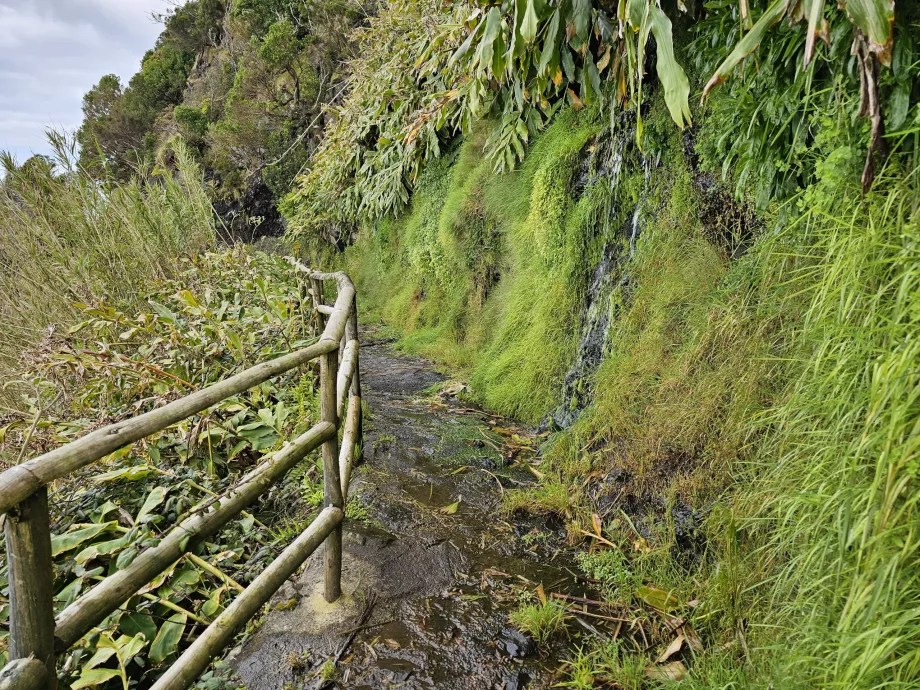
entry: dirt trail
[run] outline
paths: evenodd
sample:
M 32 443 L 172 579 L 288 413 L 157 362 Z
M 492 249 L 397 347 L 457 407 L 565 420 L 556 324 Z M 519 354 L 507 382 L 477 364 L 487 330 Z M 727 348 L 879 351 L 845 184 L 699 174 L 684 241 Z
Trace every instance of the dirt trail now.
M 352 494 L 367 516 L 346 522 L 342 601 L 329 606 L 322 599 L 322 553 L 314 554 L 297 580 L 287 583 L 274 598 L 272 612 L 231 662 L 249 690 L 323 687 L 315 673 L 353 637 L 341 657 L 337 682 L 324 687 L 369 689 L 388 688 L 456 690 L 549 688 L 561 663 L 550 648 L 538 649 L 508 624 L 508 612 L 516 608 L 520 594 L 542 583 L 547 591 L 583 594 L 562 544 L 560 531 L 542 523 L 510 524 L 499 513 L 502 491 L 534 480 L 528 472 L 506 466 L 509 461 L 492 447 L 498 437 L 487 432 L 489 416 L 450 398 L 432 400 L 427 390 L 444 379 L 424 360 L 397 355 L 383 342 L 362 345 L 361 364 L 363 392 L 372 414 L 366 425 L 365 460 L 353 479 Z

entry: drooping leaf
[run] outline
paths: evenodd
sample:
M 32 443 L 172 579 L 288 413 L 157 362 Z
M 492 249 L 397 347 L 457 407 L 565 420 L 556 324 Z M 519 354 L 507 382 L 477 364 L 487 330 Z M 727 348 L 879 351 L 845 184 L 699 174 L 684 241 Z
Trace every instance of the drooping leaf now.
M 804 59 L 804 67 L 808 66 L 813 58 L 816 39 L 821 32 L 819 28 L 819 24 L 823 19 L 823 15 L 825 0 L 807 0 L 806 5 L 806 15 L 808 22 Z
M 501 14 L 498 7 L 492 7 L 487 14 L 485 20 L 485 26 L 483 36 L 477 48 L 474 59 L 478 66 L 480 73 L 484 73 L 488 69 L 492 67 L 494 52 L 495 42 L 501 31 Z
M 545 37 L 538 68 L 538 74 L 545 74 L 553 64 L 558 64 L 559 57 L 558 46 L 558 37 L 560 25 L 560 19 L 561 9 L 556 9 L 551 17 Z
M 657 73 L 664 89 L 665 101 L 674 122 L 681 128 L 692 123 L 689 101 L 690 86 L 689 81 L 683 69 L 676 59 L 674 52 L 671 22 L 662 10 L 656 6 L 652 6 L 649 11 L 649 24 L 657 45 Z
M 535 0 L 527 0 L 526 7 L 523 19 L 521 23 L 520 32 L 522 39 L 528 44 L 532 43 L 536 38 L 538 27 L 538 19 L 535 6 Z
M 732 51 L 719 66 L 704 88 L 703 93 L 704 100 L 711 89 L 727 80 L 732 72 L 742 59 L 751 54 L 759 45 L 770 28 L 780 21 L 787 11 L 790 0 L 774 0 L 748 33 L 741 39 Z
M 867 37 L 871 51 L 876 54 L 881 64 L 890 65 L 892 53 L 892 48 L 894 13 L 895 0 L 846 0 L 845 7 L 846 12 L 852 21 Z

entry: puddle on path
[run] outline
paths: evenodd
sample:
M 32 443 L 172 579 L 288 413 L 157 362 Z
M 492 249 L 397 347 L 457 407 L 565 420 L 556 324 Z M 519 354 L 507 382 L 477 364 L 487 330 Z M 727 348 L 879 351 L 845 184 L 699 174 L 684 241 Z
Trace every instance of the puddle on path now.
M 508 613 L 518 607 L 518 594 L 543 584 L 545 590 L 581 596 L 593 594 L 574 576 L 570 553 L 564 547 L 561 525 L 553 529 L 544 523 L 512 524 L 501 516 L 499 480 L 506 489 L 534 481 L 527 471 L 502 466 L 508 462 L 490 445 L 489 416 L 452 399 L 437 403 L 425 398 L 425 391 L 443 380 L 424 360 L 394 354 L 386 343 L 368 343 L 361 350 L 362 386 L 372 417 L 366 424 L 365 461 L 354 475 L 351 492 L 366 508 L 370 520 L 346 523 L 342 600 L 329 606 L 322 598 L 322 552 L 314 554 L 299 577 L 285 584 L 273 599 L 274 609 L 231 663 L 249 690 L 322 687 L 316 670 L 354 635 L 341 659 L 335 687 L 362 690 L 386 688 L 456 690 L 540 690 L 558 681 L 560 647 L 537 649 L 508 623 Z M 371 612 L 362 629 L 355 631 L 367 609 Z M 458 502 L 455 512 L 444 511 Z

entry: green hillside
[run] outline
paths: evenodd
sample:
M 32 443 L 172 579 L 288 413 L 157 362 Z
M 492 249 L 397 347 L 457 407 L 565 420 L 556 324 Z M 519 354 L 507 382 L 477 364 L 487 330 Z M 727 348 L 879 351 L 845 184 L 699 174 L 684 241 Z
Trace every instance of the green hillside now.
M 294 317 L 285 295 L 305 290 L 274 257 L 227 243 L 255 243 L 319 267 L 345 270 L 354 278 L 364 327 L 394 337 L 397 350 L 430 359 L 459 381 L 460 398 L 530 426 L 539 439 L 535 485 L 502 487 L 502 520 L 528 519 L 565 532 L 585 578 L 619 614 L 666 621 L 658 637 L 640 645 L 572 629 L 559 658 L 558 688 L 914 688 L 920 686 L 920 424 L 920 75 L 918 7 L 896 0 L 691 2 L 562 0 L 333 2 L 329 0 L 193 0 L 167 13 L 162 35 L 127 86 L 108 75 L 86 96 L 78 149 L 59 141 L 59 162 L 4 160 L 7 176 L 0 185 L 1 316 L 13 326 L 0 335 L 0 452 L 6 464 L 156 396 L 175 395 L 177 383 L 86 364 L 82 350 L 118 350 L 197 387 L 313 334 L 305 324 L 277 325 Z M 160 440 L 155 460 L 184 479 L 222 486 L 316 410 L 315 380 L 306 378 L 248 397 L 226 415 L 219 468 L 181 430 Z M 317 502 L 317 484 L 308 476 L 296 478 L 283 520 L 296 521 Z M 147 687 L 158 671 L 153 667 L 109 676 L 107 687 Z M 553 606 L 534 598 L 510 621 L 540 639 L 531 620 Z M 124 495 L 133 511 L 157 480 L 145 478 Z M 197 607 L 198 573 L 172 603 Z M 235 432 L 261 419 L 271 432 L 254 441 Z M 66 562 L 57 584 L 81 580 L 82 564 Z M 245 540 L 254 523 L 243 523 L 215 553 Z M 75 682 L 98 640 L 60 678 Z M 199 687 L 224 687 L 219 666 Z M 280 522 L 268 525 L 276 538 L 295 529 Z M 66 525 L 92 521 L 92 504 Z M 236 558 L 264 558 L 247 544 Z M 662 655 L 680 629 L 678 649 Z M 100 489 L 93 502 L 115 500 Z

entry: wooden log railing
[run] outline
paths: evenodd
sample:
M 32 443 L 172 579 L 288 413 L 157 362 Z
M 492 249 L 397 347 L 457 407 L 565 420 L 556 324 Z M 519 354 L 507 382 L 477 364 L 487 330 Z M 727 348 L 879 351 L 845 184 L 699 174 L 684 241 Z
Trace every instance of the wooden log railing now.
M 324 478 L 324 508 L 307 529 L 275 559 L 207 628 L 153 685 L 154 690 L 187 689 L 238 631 L 321 544 L 325 543 L 325 598 L 332 603 L 341 595 L 342 525 L 350 478 L 362 434 L 356 291 L 346 273 L 320 273 L 289 258 L 293 268 L 306 274 L 311 286 L 312 306 L 324 330 L 316 343 L 251 368 L 155 410 L 100 429 L 0 473 L 0 514 L 4 514 L 10 590 L 10 663 L 0 671 L 0 690 L 43 690 L 57 687 L 55 656 L 63 653 L 185 554 L 189 554 L 239 514 L 312 451 L 321 447 Z M 105 578 L 55 616 L 53 608 L 53 574 L 47 485 L 128 445 L 317 358 L 320 364 L 321 421 L 249 472 L 228 491 L 198 506 L 155 545 L 140 553 L 130 565 Z M 334 306 L 325 305 L 323 288 L 326 281 L 335 281 L 338 291 Z M 341 449 L 337 439 L 342 428 Z

